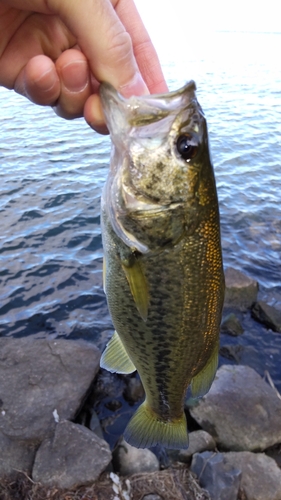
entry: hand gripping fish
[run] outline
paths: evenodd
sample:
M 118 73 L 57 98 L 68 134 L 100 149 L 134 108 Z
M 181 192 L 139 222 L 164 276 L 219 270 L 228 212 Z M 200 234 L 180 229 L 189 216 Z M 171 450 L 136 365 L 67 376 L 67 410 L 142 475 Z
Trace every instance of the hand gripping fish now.
M 218 204 L 213 168 L 210 159 L 206 121 L 195 94 L 195 84 L 191 81 L 181 89 L 167 94 L 124 98 L 109 84 L 102 84 L 100 91 L 104 111 L 112 142 L 111 165 L 102 198 L 102 232 L 104 251 L 104 287 L 115 331 L 101 358 L 101 367 L 113 372 L 127 374 L 138 371 L 146 393 L 145 401 L 137 410 L 125 430 L 124 437 L 134 447 L 150 447 L 159 444 L 169 448 L 185 448 L 189 445 L 184 406 L 186 390 L 190 384 L 193 397 L 201 397 L 209 390 L 215 375 L 218 361 L 219 331 L 224 294 L 224 288 Z

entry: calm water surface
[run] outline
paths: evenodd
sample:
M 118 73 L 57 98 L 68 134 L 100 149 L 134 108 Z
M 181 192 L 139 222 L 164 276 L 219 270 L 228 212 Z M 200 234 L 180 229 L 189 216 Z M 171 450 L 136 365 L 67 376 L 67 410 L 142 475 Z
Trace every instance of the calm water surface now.
M 12 92 L 0 88 L 0 214 L 1 220 L 0 243 L 0 335 L 19 336 L 35 334 L 39 337 L 48 335 L 72 338 L 83 337 L 102 343 L 111 324 L 102 288 L 102 252 L 99 213 L 100 193 L 108 171 L 110 144 L 109 138 L 100 136 L 89 129 L 82 119 L 69 122 L 56 117 L 51 110 L 33 105 Z M 221 214 L 222 243 L 225 263 L 243 271 L 259 281 L 262 290 L 270 303 L 281 307 L 280 255 L 281 256 L 281 70 L 280 58 L 281 35 L 234 33 L 216 33 L 199 46 L 195 41 L 193 50 L 182 46 L 172 62 L 161 55 L 165 73 L 171 89 L 176 89 L 192 77 L 197 83 L 199 100 L 207 117 L 213 162 L 215 167 Z

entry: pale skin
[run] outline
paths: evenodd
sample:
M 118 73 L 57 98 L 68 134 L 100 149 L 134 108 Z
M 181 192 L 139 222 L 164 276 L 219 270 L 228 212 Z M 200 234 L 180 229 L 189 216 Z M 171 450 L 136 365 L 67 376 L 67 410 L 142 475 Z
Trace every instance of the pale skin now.
M 88 124 L 100 133 L 107 133 L 98 92 L 99 82 L 108 81 L 124 96 L 166 92 L 167 88 L 156 52 L 144 25 L 132 0 L 0 0 L 0 85 L 26 96 L 33 102 L 40 105 L 52 106 L 59 116 L 68 119 L 84 116 Z

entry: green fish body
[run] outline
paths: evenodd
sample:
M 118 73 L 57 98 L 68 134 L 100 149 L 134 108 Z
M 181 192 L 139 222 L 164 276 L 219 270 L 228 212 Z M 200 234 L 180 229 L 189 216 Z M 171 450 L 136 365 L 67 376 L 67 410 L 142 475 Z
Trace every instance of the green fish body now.
M 103 84 L 100 91 L 107 123 L 112 139 L 111 167 L 102 198 L 102 231 L 104 251 L 104 287 L 112 320 L 116 330 L 101 358 L 101 366 L 113 372 L 128 373 L 138 370 L 146 395 L 145 401 L 138 409 L 127 426 L 123 437 L 135 447 L 150 447 L 159 444 L 169 448 L 187 448 L 188 438 L 184 407 L 186 391 L 190 384 L 193 397 L 201 397 L 209 390 L 217 369 L 219 341 L 219 331 L 224 294 L 224 281 L 221 248 L 218 203 L 213 169 L 210 159 L 206 121 L 195 95 L 195 83 L 191 82 L 180 90 L 163 95 L 123 98 L 109 84 Z

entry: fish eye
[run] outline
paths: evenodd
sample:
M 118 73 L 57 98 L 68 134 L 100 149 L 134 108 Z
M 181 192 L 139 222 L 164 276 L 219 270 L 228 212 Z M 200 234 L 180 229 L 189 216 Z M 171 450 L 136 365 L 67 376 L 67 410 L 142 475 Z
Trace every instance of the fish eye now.
M 179 136 L 176 143 L 177 149 L 182 158 L 187 161 L 195 157 L 198 150 L 198 147 L 194 142 L 192 135 L 188 134 L 184 134 Z

